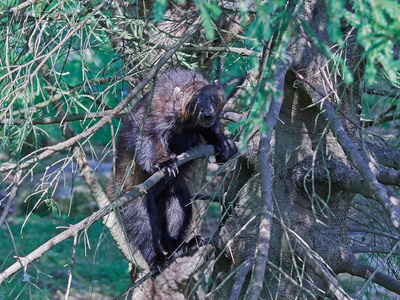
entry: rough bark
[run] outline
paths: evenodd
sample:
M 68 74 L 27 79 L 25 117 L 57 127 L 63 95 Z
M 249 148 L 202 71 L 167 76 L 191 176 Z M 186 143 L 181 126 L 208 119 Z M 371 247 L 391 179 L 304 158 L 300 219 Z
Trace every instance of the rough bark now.
M 386 274 L 358 262 L 354 254 L 365 251 L 398 255 L 400 223 L 400 198 L 391 186 L 400 186 L 400 152 L 374 145 L 365 139 L 363 126 L 372 126 L 374 122 L 360 122 L 361 85 L 363 73 L 362 51 L 354 36 L 348 36 L 347 49 L 340 49 L 329 40 L 325 1 L 311 0 L 297 3 L 289 2 L 285 8 L 293 13 L 293 19 L 272 36 L 271 41 L 262 41 L 263 51 L 257 52 L 257 46 L 247 50 L 246 32 L 242 32 L 246 20 L 252 20 L 259 8 L 253 2 L 239 3 L 224 1 L 217 2 L 223 12 L 218 20 L 212 20 L 216 37 L 212 42 L 205 39 L 205 31 L 198 26 L 192 31 L 194 22 L 202 14 L 197 6 L 206 2 L 168 1 L 164 21 L 155 24 L 151 19 L 151 2 L 134 2 L 116 1 L 98 6 L 96 12 L 106 5 L 113 9 L 113 18 L 119 22 L 105 22 L 102 15 L 93 12 L 80 22 L 57 47 L 54 52 L 90 20 L 107 32 L 116 53 L 124 57 L 125 69 L 118 80 L 137 84 L 117 107 L 94 113 L 32 119 L 32 125 L 101 117 L 100 121 L 77 135 L 69 133 L 66 141 L 47 148 L 19 164 L 2 164 L 0 171 L 10 171 L 18 167 L 22 170 L 67 147 L 74 147 L 82 172 L 102 207 L 108 202 L 84 160 L 83 151 L 75 144 L 84 141 L 113 118 L 127 112 L 127 105 L 138 98 L 147 85 L 166 64 L 174 66 L 182 63 L 196 65 L 209 79 L 223 77 L 224 58 L 218 54 L 226 50 L 234 61 L 248 55 L 259 60 L 260 67 L 249 70 L 238 79 L 239 85 L 233 89 L 226 109 L 238 111 L 237 99 L 244 94 L 255 99 L 261 88 L 262 76 L 268 77 L 266 90 L 280 90 L 282 97 L 266 95 L 265 103 L 271 101 L 269 111 L 264 117 L 269 132 L 254 130 L 246 149 L 237 160 L 229 187 L 215 195 L 213 189 L 205 198 L 221 204 L 221 217 L 217 228 L 210 238 L 210 242 L 191 257 L 181 257 L 153 281 L 145 280 L 129 296 L 135 299 L 259 299 L 331 298 L 350 299 L 336 281 L 335 275 L 345 272 L 377 283 L 391 291 L 400 294 L 400 283 Z M 355 193 L 371 199 L 388 215 L 383 216 L 393 234 L 371 228 L 351 226 L 351 230 L 385 237 L 393 242 L 374 248 L 349 245 L 347 227 L 350 205 Z M 316 40 L 323 41 L 326 50 L 343 51 L 344 63 L 352 72 L 355 81 L 350 85 L 344 82 L 340 72 L 334 71 L 331 57 L 317 45 Z M 118 222 L 116 214 L 114 220 L 108 219 L 107 225 L 129 261 L 135 260 L 127 247 L 123 229 L 113 226 Z M 206 162 L 203 161 L 191 181 L 192 193 L 197 193 L 204 182 Z M 51 240 L 40 251 L 21 259 L 21 265 L 13 265 L 7 277 L 44 253 L 55 242 Z M 194 205 L 199 207 L 192 226 L 194 233 L 199 233 L 206 201 L 200 200 Z M 87 226 L 82 222 L 78 227 L 73 226 L 62 235 L 54 238 L 57 242 L 76 234 Z M 235 114 L 227 111 L 224 115 L 235 122 L 243 121 L 250 113 Z M 282 48 L 287 35 L 291 38 L 285 54 L 279 57 L 276 45 Z M 8 11 L 23 9 L 36 1 L 27 1 Z M 139 268 L 133 268 L 132 273 L 135 277 L 149 278 L 151 274 L 135 273 Z M 89 219 L 89 223 L 107 213 L 103 212 Z M 25 124 L 25 119 L 15 119 L 13 124 Z M 33 76 L 43 67 L 42 63 L 32 72 Z M 384 95 L 389 94 L 370 90 L 369 93 Z M 343 31 L 355 33 L 343 24 Z M 54 100 L 61 99 L 62 94 L 56 94 Z M 45 55 L 43 62 L 47 62 L 51 56 Z M 102 108 L 107 107 L 104 103 L 96 103 Z M 107 83 L 115 78 L 103 78 Z M 0 124 L 9 122 L 0 118 Z
M 272 188 L 274 217 L 272 222 L 267 267 L 260 296 L 263 299 L 294 299 L 299 296 L 310 298 L 309 290 L 314 297 L 323 297 L 345 299 L 350 298 L 339 285 L 334 276 L 343 272 L 370 279 L 372 272 L 368 267 L 356 270 L 357 261 L 348 243 L 346 222 L 354 192 L 361 193 L 361 189 L 353 190 L 344 187 L 340 182 L 346 182 L 346 176 L 356 173 L 365 193 L 379 201 L 391 217 L 396 228 L 399 219 L 397 215 L 397 197 L 379 183 L 369 166 L 362 144 L 357 107 L 361 99 L 360 81 L 357 77 L 352 85 L 340 85 L 341 79 L 335 82 L 330 75 L 329 60 L 306 35 L 302 25 L 298 25 L 286 53 L 293 58 L 293 64 L 285 76 L 283 102 L 269 153 L 273 176 Z M 213 275 L 213 282 L 208 295 L 210 299 L 243 299 L 257 274 L 256 267 L 249 267 L 248 263 L 258 258 L 257 237 L 261 234 L 259 230 L 261 217 L 257 212 L 263 212 L 265 207 L 261 194 L 264 185 L 260 179 L 263 170 L 256 158 L 257 154 L 252 152 L 239 158 L 236 172 L 226 198 L 226 217 L 219 231 L 218 252 L 224 254 L 216 263 Z M 325 1 L 313 0 L 306 3 L 299 19 L 312 29 L 319 40 L 325 42 L 328 47 L 333 47 L 327 31 Z M 362 76 L 361 49 L 355 45 L 346 63 L 355 74 Z M 247 149 L 258 148 L 261 135 L 255 135 Z M 382 284 L 382 273 L 372 279 Z M 240 294 L 236 291 L 238 279 L 242 281 Z M 388 173 L 381 172 L 379 177 L 382 182 Z M 329 163 L 341 167 L 342 174 L 338 168 L 329 168 Z M 398 282 L 389 289 L 397 291 Z M 280 267 L 279 271 L 271 267 L 268 263 Z M 391 174 L 391 180 L 396 181 L 396 174 Z M 375 151 L 375 156 L 383 157 L 379 151 Z M 280 276 L 280 271 L 291 277 Z

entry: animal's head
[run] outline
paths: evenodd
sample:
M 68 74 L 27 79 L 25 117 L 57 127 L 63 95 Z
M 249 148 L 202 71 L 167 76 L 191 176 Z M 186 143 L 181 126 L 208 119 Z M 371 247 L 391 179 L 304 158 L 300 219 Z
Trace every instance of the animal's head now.
M 205 85 L 198 89 L 195 86 L 190 88 L 193 91 L 186 90 L 184 95 L 180 94 L 183 92 L 178 88 L 175 88 L 174 94 L 178 97 L 181 95 L 181 108 L 184 120 L 193 122 L 195 125 L 205 127 L 210 127 L 214 125 L 225 103 L 225 96 L 221 85 L 217 80 L 213 84 Z M 183 99 L 186 98 L 186 101 Z

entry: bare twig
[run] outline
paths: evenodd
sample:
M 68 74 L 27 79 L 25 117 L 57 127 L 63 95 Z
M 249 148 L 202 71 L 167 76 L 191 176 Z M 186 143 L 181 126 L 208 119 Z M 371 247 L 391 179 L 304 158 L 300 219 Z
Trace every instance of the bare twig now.
M 22 173 L 22 170 L 18 170 L 14 177 L 12 185 L 11 190 L 7 198 L 7 203 L 0 218 L 0 228 L 1 228 L 6 218 L 14 200 L 15 200 L 18 189 L 18 185 L 19 185 Z
M 213 202 L 218 203 L 222 203 L 223 199 L 220 195 L 210 195 L 200 194 L 196 194 L 191 196 L 194 200 L 200 200 Z
M 134 291 L 135 289 L 136 288 L 143 284 L 144 282 L 156 274 L 157 272 L 156 270 L 152 270 L 147 273 L 147 274 L 136 281 L 127 288 L 126 291 L 119 296 L 113 299 L 115 300 L 126 299 L 130 299 L 130 293 Z
M 29 6 L 34 4 L 37 0 L 28 0 L 16 6 L 11 8 L 7 11 L 4 11 L 0 13 L 0 17 L 3 17 L 7 12 L 11 13 L 15 13 L 23 9 L 24 9 Z
M 70 268 L 68 272 L 68 279 L 67 290 L 65 294 L 65 300 L 68 300 L 69 295 L 72 281 L 72 277 L 74 262 L 76 250 L 77 240 L 78 242 L 78 236 L 76 235 L 75 234 L 74 238 L 72 254 L 70 266 Z
M 374 253 L 387 254 L 391 253 L 393 255 L 400 255 L 400 249 L 398 249 L 394 251 L 391 250 L 394 250 L 390 247 L 372 246 L 351 246 L 351 249 L 353 253 Z
M 139 185 L 135 189 L 124 196 L 116 200 L 113 204 L 107 205 L 83 220 L 76 224 L 71 226 L 66 230 L 46 242 L 24 257 L 18 257 L 18 261 L 9 267 L 0 274 L 0 284 L 7 278 L 22 268 L 24 268 L 31 262 L 37 259 L 49 250 L 56 245 L 69 238 L 78 234 L 78 232 L 87 228 L 94 223 L 107 215 L 118 207 L 120 207 L 126 204 L 130 201 L 142 195 L 166 175 L 161 171 L 157 171 L 143 183 Z M 206 157 L 214 154 L 214 148 L 210 144 L 205 146 L 201 146 L 190 150 L 178 156 L 178 166 L 179 166 L 191 160 L 202 157 Z
M 18 98 L 21 93 L 27 88 L 33 78 L 35 78 L 38 72 L 44 67 L 46 63 L 52 56 L 55 53 L 81 28 L 104 6 L 106 2 L 103 2 L 94 8 L 92 12 L 85 17 L 85 19 L 80 22 L 69 31 L 66 35 L 54 48 L 41 58 L 42 60 L 31 74 L 29 74 L 28 79 L 24 83 L 18 90 L 14 96 L 10 103 L 4 111 L 0 116 L 1 121 L 7 114 L 7 113 L 12 107 L 14 103 Z
M 375 126 L 386 123 L 394 121 L 400 119 L 400 116 L 398 115 L 391 115 L 387 116 L 384 116 L 376 118 L 378 119 L 372 120 L 361 120 L 362 124 L 362 127 L 366 128 L 369 127 Z
M 108 115 L 112 115 L 115 117 L 123 116 L 129 113 L 130 109 L 126 108 L 117 114 L 113 114 L 111 110 L 106 110 L 97 112 L 83 113 L 71 114 L 64 116 L 51 117 L 37 118 L 31 120 L 25 119 L 14 119 L 11 121 L 7 119 L 0 120 L 0 124 L 7 124 L 11 122 L 15 125 L 23 125 L 27 123 L 34 125 L 43 124 L 54 124 L 75 121 L 85 120 L 92 119 L 101 118 Z M 222 114 L 222 118 L 233 122 L 237 122 L 243 119 L 245 115 L 233 112 L 225 111 Z
M 96 124 L 84 131 L 74 137 L 50 147 L 35 157 L 20 164 L 3 164 L 0 168 L 0 172 L 5 172 L 15 168 L 24 169 L 36 162 L 44 159 L 55 153 L 73 145 L 75 143 L 94 134 L 98 130 L 111 121 L 113 117 L 121 112 L 125 108 L 128 103 L 132 101 L 137 94 L 155 77 L 161 68 L 171 57 L 187 39 L 191 36 L 200 23 L 198 18 L 191 29 L 185 32 L 175 46 L 171 47 L 149 71 L 142 81 L 111 111 L 109 115 L 103 116 Z
M 260 57 L 261 53 L 260 52 L 240 47 L 235 47 L 213 46 L 209 46 L 187 45 L 189 46 L 184 46 L 179 49 L 180 52 L 199 52 L 208 53 L 206 52 L 215 53 L 222 53 L 237 54 L 241 56 Z M 107 33 L 112 34 L 116 38 L 122 41 L 132 40 L 137 41 L 139 38 L 122 29 L 117 30 L 108 27 L 106 23 L 100 21 L 100 25 L 105 29 Z M 163 50 L 171 48 L 168 44 L 160 44 L 147 41 L 146 45 L 155 49 L 161 49 Z
M 197 51 L 204 52 L 210 52 L 215 53 L 224 52 L 237 54 L 243 56 L 247 56 L 260 57 L 261 53 L 256 51 L 250 50 L 244 48 L 232 47 L 219 47 L 197 46 L 195 47 L 183 47 L 179 50 L 182 51 L 194 51 L 199 52 Z
M 394 240 L 400 240 L 400 237 L 389 233 L 378 230 L 367 228 L 359 226 L 350 226 L 347 228 L 348 232 L 353 232 L 358 233 L 363 232 L 361 233 L 366 233 L 383 236 Z
M 302 238 L 294 232 L 290 230 L 289 232 L 294 236 L 299 243 L 300 247 L 297 247 L 295 251 L 300 257 L 310 258 L 306 261 L 314 271 L 317 276 L 319 276 L 328 287 L 330 291 L 334 294 L 337 299 L 352 299 L 344 290 L 332 274 L 328 266 L 320 256 L 314 252 L 312 250 Z
M 379 90 L 371 88 L 367 88 L 366 90 L 365 88 L 365 92 L 372 95 L 384 96 L 387 97 L 399 99 L 400 97 L 400 92 L 396 92 L 384 90 Z
M 7 124 L 11 122 L 15 125 L 23 125 L 27 123 L 34 125 L 43 124 L 52 124 L 68 122 L 75 121 L 91 119 L 101 118 L 108 115 L 117 116 L 122 116 L 128 113 L 129 109 L 125 109 L 117 114 L 113 114 L 112 111 L 108 110 L 96 112 L 71 114 L 64 116 L 51 117 L 37 118 L 31 120 L 25 119 L 14 119 L 11 121 L 7 119 L 0 120 L 0 124 Z

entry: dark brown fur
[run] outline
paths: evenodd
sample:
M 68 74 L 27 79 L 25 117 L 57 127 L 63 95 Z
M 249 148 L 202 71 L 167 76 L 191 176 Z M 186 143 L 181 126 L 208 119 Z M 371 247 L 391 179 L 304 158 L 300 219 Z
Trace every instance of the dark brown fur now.
M 190 193 L 186 183 L 186 178 L 191 168 L 190 162 L 177 168 L 176 156 L 201 143 L 201 136 L 208 143 L 214 145 L 217 153 L 216 158 L 218 162 L 225 162 L 237 152 L 235 144 L 224 135 L 219 126 L 219 115 L 225 102 L 225 97 L 221 86 L 218 82 L 211 84 L 199 73 L 192 71 L 180 69 L 168 71 L 158 77 L 153 91 L 145 95 L 134 107 L 129 117 L 125 120 L 118 137 L 115 172 L 115 187 L 112 179 L 108 188 L 108 195 L 112 199 L 131 191 L 137 184 L 141 183 L 157 170 L 163 170 L 168 175 L 148 191 L 146 195 L 133 201 L 124 207 L 122 211 L 123 224 L 132 245 L 139 249 L 150 266 L 160 268 L 168 256 L 172 254 L 183 243 L 186 231 L 191 219 L 192 211 L 190 203 Z

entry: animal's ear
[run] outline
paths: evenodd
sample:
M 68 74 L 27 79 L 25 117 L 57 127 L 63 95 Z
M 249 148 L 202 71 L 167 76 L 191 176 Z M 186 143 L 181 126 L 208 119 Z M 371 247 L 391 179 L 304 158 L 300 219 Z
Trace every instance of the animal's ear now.
M 217 79 L 216 81 L 215 79 L 214 84 L 218 89 L 222 89 L 222 85 L 221 84 Z
M 182 92 L 180 88 L 179 87 L 175 87 L 173 93 L 173 95 L 174 99 L 178 100 L 182 95 Z

